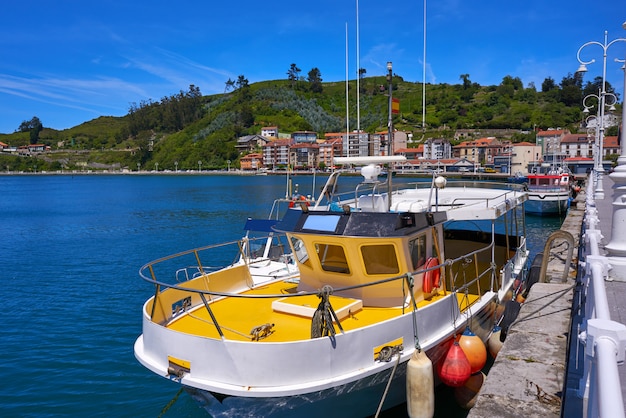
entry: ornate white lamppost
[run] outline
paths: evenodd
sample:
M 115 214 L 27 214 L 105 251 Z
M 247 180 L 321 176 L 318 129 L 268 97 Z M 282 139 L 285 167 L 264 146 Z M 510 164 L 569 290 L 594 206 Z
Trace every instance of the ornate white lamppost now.
M 622 107 L 621 152 L 616 169 L 609 175 L 614 183 L 614 200 L 612 204 L 613 210 L 610 242 L 605 247 L 609 254 L 609 262 L 612 267 L 612 272 L 611 277 L 620 281 L 626 281 L 626 168 L 626 135 L 625 131 L 626 113 L 626 73 L 626 65 L 621 67 L 624 72 L 624 94 L 622 98 Z M 619 38 L 607 43 L 607 34 L 605 31 L 605 40 L 604 45 L 598 44 L 603 47 L 604 53 L 604 62 L 606 65 L 606 53 L 608 48 L 612 45 L 618 42 L 626 42 L 626 38 Z M 626 63 L 626 60 L 615 59 L 616 62 Z M 626 22 L 621 26 L 626 30 Z M 604 90 L 604 76 L 602 92 L 606 93 Z M 605 106 L 601 105 L 601 112 Z
M 604 108 L 609 107 L 609 111 L 614 111 L 617 98 L 614 94 L 605 92 L 603 95 L 600 89 L 598 95 L 592 94 L 585 96 L 583 100 L 584 114 L 589 114 L 594 105 L 587 104 L 588 100 L 594 98 L 598 101 L 597 115 L 592 115 L 586 119 L 586 127 L 590 121 L 595 121 L 594 170 L 594 198 L 599 199 L 604 198 L 604 192 L 600 174 L 604 172 L 603 160 L 604 154 L 603 142 L 604 140 L 604 110 L 601 105 L 604 101 Z M 610 99 L 607 104 L 607 97 Z
M 606 61 L 608 49 L 614 44 L 620 42 L 626 42 L 626 39 L 622 38 L 618 38 L 610 42 L 607 41 L 608 33 L 606 30 L 604 33 L 604 43 L 602 43 L 595 41 L 588 42 L 582 45 L 577 52 L 577 58 L 580 64 L 580 66 L 577 72 L 587 72 L 587 65 L 595 62 L 595 60 L 586 61 L 582 60 L 580 55 L 583 49 L 591 45 L 596 45 L 601 47 L 603 51 L 602 87 L 599 93 L 599 139 L 599 166 L 597 167 L 597 185 L 594 196 L 597 199 L 604 199 L 604 192 L 602 189 L 602 175 L 604 170 L 602 164 L 603 155 L 604 127 L 604 114 L 606 102 Z

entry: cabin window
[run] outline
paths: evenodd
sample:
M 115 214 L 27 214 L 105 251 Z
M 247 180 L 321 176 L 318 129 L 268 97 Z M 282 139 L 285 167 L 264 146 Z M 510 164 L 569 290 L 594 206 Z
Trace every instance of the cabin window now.
M 291 237 L 291 242 L 293 249 L 293 251 L 297 259 L 300 263 L 309 265 L 309 256 L 303 241 L 295 237 Z
M 345 253 L 343 247 L 337 245 L 327 244 L 315 244 L 316 251 L 319 258 L 320 263 L 323 270 L 332 272 L 349 274 L 350 271 Z
M 426 235 L 422 235 L 414 239 L 409 241 L 409 248 L 411 259 L 412 267 L 415 272 L 419 267 L 425 264 L 426 260 Z
M 399 274 L 399 266 L 394 246 L 390 244 L 385 245 L 369 245 L 361 247 L 361 253 L 367 274 Z

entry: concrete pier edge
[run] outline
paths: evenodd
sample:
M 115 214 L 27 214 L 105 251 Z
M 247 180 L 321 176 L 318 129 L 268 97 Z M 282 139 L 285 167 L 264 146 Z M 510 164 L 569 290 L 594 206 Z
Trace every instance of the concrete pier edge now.
M 576 279 L 578 247 L 585 207 L 584 192 L 573 202 L 560 229 L 569 232 L 574 237 L 575 247 L 566 282 L 562 282 L 564 263 L 562 259 L 551 260 L 548 266 L 544 283 L 537 283 L 531 288 L 526 300 L 522 305 L 517 319 L 511 326 L 503 346 L 494 362 L 480 391 L 475 405 L 468 413 L 469 418 L 516 417 L 561 417 L 562 397 L 566 376 L 568 335 L 570 331 L 572 301 Z

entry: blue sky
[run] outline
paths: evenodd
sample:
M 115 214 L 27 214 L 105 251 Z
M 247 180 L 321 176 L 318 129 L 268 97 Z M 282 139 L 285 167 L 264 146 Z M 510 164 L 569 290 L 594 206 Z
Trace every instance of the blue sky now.
M 356 0 L 266 1 L 239 0 L 233 3 L 221 1 L 103 0 L 97 1 L 51 0 L 6 1 L 0 14 L 0 133 L 14 132 L 21 122 L 37 116 L 47 128 L 64 129 L 104 115 L 122 116 L 127 113 L 130 103 L 170 96 L 195 84 L 203 94 L 223 93 L 226 81 L 243 75 L 251 82 L 285 78 L 291 63 L 297 64 L 304 76 L 314 67 L 319 68 L 323 81 L 346 81 L 346 23 L 348 34 L 349 77 L 354 80 L 356 73 Z M 622 24 L 626 19 L 626 3 L 622 0 L 534 0 L 506 2 L 499 0 L 430 0 L 427 4 L 427 82 L 458 84 L 460 74 L 469 74 L 471 81 L 484 85 L 499 84 L 504 76 L 520 77 L 526 87 L 532 81 L 539 90 L 545 77 L 551 77 L 557 82 L 578 68 L 576 53 L 584 43 L 591 41 L 603 42 L 605 29 L 609 40 L 626 37 Z M 359 0 L 359 61 L 368 76 L 385 74 L 386 61 L 392 61 L 394 72 L 409 81 L 423 82 L 423 2 L 418 0 L 373 1 Z M 607 79 L 623 97 L 623 73 L 614 58 L 625 59 L 626 42 L 618 42 L 608 49 Z M 602 47 L 590 46 L 584 49 L 583 58 L 596 60 L 585 77 L 585 82 L 602 73 Z

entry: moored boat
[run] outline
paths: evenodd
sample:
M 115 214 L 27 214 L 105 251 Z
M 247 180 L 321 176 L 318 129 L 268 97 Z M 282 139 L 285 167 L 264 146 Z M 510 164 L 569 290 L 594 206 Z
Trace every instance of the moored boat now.
M 527 179 L 528 201 L 525 206 L 526 213 L 538 215 L 561 215 L 565 214 L 569 206 L 571 195 L 570 175 L 566 172 L 553 172 L 549 173 L 536 173 L 527 175 Z
M 155 260 L 141 267 L 140 275 L 155 286 L 155 294 L 143 306 L 143 332 L 134 345 L 136 358 L 148 369 L 185 387 L 214 416 L 346 416 L 368 416 L 406 401 L 406 365 L 416 351 L 426 353 L 438 375 L 451 347 L 467 327 L 483 341 L 487 340 L 497 319 L 498 306 L 510 298 L 513 281 L 523 279 L 528 255 L 523 232 L 521 207 L 527 195 L 517 190 L 476 187 L 472 185 L 447 183 L 444 177 L 434 177 L 428 188 L 410 184 L 392 191 L 390 182 L 379 182 L 380 164 L 395 161 L 394 157 L 338 160 L 338 164 L 361 163 L 364 179 L 349 191 L 339 194 L 342 171 L 331 174 L 317 201 L 299 200 L 279 218 L 248 222 L 248 228 L 268 232 L 268 238 L 253 239 L 249 234 L 234 244 L 237 260 L 221 268 L 207 268 L 224 257 L 223 246 L 210 246 Z

